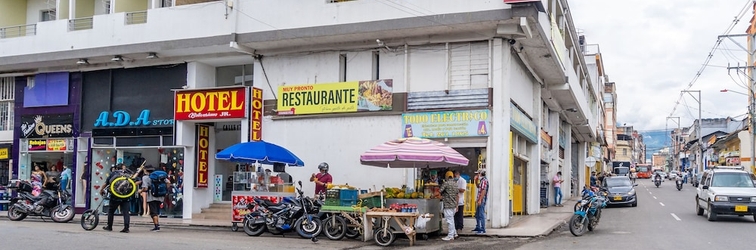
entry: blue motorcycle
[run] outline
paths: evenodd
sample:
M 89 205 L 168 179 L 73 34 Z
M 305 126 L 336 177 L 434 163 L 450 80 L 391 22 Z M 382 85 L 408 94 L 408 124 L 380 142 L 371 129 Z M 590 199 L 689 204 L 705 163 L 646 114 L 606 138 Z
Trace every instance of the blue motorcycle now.
M 598 195 L 591 190 L 583 189 L 582 194 L 583 199 L 576 206 L 576 210 L 569 222 L 569 228 L 571 233 L 575 236 L 582 236 L 587 231 L 592 231 L 598 225 L 601 215 L 602 209 L 606 207 L 606 198 L 601 195 Z

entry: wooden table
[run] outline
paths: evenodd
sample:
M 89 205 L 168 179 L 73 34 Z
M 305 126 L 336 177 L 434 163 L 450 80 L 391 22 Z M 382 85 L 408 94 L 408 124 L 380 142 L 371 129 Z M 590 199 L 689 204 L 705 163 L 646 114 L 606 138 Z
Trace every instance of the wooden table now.
M 416 213 L 392 212 L 365 212 L 366 220 L 366 229 L 372 229 L 373 227 L 372 218 L 381 219 L 383 227 L 376 230 L 381 230 L 385 233 L 401 233 L 406 234 L 410 242 L 410 246 L 413 246 L 416 240 L 415 223 L 416 220 L 420 214 Z M 392 218 L 402 229 L 398 231 L 392 231 L 390 228 L 389 223 Z M 386 245 L 390 245 L 391 241 L 390 243 Z

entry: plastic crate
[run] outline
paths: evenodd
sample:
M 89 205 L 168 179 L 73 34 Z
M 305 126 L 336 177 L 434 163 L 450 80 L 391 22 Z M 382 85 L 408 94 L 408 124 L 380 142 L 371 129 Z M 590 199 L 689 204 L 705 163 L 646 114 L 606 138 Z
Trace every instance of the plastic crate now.
M 362 199 L 362 206 L 370 208 L 381 207 L 381 197 L 379 196 L 375 196 L 371 197 Z
M 330 189 L 326 191 L 326 199 L 333 199 L 338 200 L 340 197 L 340 190 L 336 189 Z
M 358 200 L 358 192 L 360 191 L 356 190 L 342 189 L 341 191 L 340 189 L 339 199 L 341 199 L 343 201 L 354 201 Z
M 341 205 L 341 201 L 337 199 L 326 199 L 325 201 L 325 205 L 328 206 L 339 206 Z
M 341 200 L 340 203 L 341 206 L 352 206 L 357 204 L 357 200 Z

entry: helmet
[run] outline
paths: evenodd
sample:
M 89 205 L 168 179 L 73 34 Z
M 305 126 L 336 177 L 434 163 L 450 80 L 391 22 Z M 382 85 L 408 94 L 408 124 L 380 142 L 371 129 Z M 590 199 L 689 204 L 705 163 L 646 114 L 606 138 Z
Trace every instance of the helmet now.
M 318 168 L 319 170 L 323 170 L 328 171 L 329 169 L 329 165 L 325 162 L 323 162 L 319 164 Z

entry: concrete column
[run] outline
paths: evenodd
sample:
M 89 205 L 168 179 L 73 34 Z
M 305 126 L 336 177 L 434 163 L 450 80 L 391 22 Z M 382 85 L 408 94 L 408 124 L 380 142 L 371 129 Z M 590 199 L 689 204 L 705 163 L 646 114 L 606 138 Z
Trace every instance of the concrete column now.
M 588 147 L 587 146 L 588 142 L 577 142 L 579 143 L 575 144 L 577 147 L 578 156 L 577 163 L 578 161 L 578 166 L 579 176 L 580 176 L 578 184 L 581 188 L 589 184 L 589 183 L 586 182 L 586 178 L 590 175 L 590 172 L 586 172 L 585 168 L 586 164 L 585 160 Z
M 569 199 L 572 195 L 572 160 L 571 125 L 566 123 L 562 123 L 560 122 L 562 129 L 565 133 L 564 134 L 564 139 L 565 143 L 564 154 L 563 167 L 562 171 L 563 173 L 563 177 L 565 181 L 562 186 L 563 194 L 563 199 Z
M 526 193 L 526 212 L 529 214 L 537 214 L 540 210 L 540 195 L 541 173 L 541 151 L 543 150 L 541 145 L 540 130 L 544 125 L 544 121 L 542 121 L 543 102 L 541 99 L 541 84 L 532 80 L 533 102 L 534 111 L 531 115 L 536 126 L 536 143 L 532 144 L 528 147 L 528 156 L 530 159 L 528 166 Z
M 562 177 L 565 178 L 564 171 L 560 168 L 559 163 L 559 127 L 561 123 L 559 113 L 555 112 L 549 111 L 549 123 L 547 126 L 547 131 L 552 137 L 552 149 L 550 155 L 550 159 L 546 160 L 549 162 L 549 172 L 548 174 L 550 186 L 549 189 L 549 204 L 553 204 L 554 200 L 554 194 L 553 187 L 551 184 L 551 180 L 559 171 L 563 171 Z M 567 196 L 563 188 L 562 195 L 563 193 L 563 199 Z
M 490 181 L 489 202 L 488 216 L 491 221 L 492 228 L 499 228 L 506 227 L 510 221 L 511 208 L 509 196 L 510 153 L 511 151 L 510 143 L 511 109 L 511 94 L 510 75 L 512 64 L 512 56 L 510 52 L 510 45 L 499 38 L 493 40 L 493 51 L 492 82 L 493 90 L 492 125 L 489 142 L 488 157 L 488 177 Z

